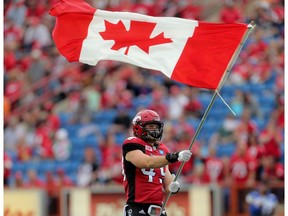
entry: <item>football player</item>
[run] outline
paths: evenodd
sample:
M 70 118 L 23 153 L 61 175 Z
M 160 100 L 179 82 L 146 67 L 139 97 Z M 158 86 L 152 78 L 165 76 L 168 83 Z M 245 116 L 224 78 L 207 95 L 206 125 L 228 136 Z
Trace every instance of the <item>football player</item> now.
M 124 142 L 122 147 L 123 161 L 124 188 L 126 193 L 126 204 L 124 208 L 124 216 L 142 216 L 146 215 L 155 216 L 167 216 L 166 212 L 161 210 L 162 207 L 164 191 L 168 193 L 176 194 L 180 189 L 180 185 L 178 181 L 173 181 L 175 176 L 171 174 L 168 168 L 168 164 L 179 161 L 183 162 L 187 162 L 190 158 L 192 154 L 190 150 L 185 150 L 178 152 L 170 153 L 166 146 L 160 142 L 163 132 L 163 123 L 160 119 L 159 115 L 153 110 L 141 110 L 134 118 L 132 124 L 134 136 L 127 138 Z

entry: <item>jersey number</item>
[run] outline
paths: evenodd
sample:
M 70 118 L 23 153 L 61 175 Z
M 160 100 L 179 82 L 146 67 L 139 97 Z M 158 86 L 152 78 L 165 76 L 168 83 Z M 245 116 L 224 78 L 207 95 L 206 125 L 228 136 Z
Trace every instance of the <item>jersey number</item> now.
M 153 182 L 154 178 L 156 174 L 156 172 L 154 172 L 154 168 L 152 168 L 148 170 L 144 168 L 141 169 L 141 170 L 143 174 L 148 176 L 148 182 Z M 164 167 L 161 167 L 160 170 L 161 176 L 165 177 L 163 176 L 165 176 Z M 159 178 L 159 181 L 162 185 L 162 178 Z

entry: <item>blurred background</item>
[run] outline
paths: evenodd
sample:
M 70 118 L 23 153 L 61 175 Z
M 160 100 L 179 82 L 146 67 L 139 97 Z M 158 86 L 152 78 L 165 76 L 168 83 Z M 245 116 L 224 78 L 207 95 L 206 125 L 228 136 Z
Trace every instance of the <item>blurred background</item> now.
M 156 110 L 164 122 L 164 132 L 163 141 L 171 151 L 177 151 L 188 147 L 195 131 L 212 96 L 213 92 L 183 85 L 168 79 L 161 73 L 114 61 L 101 61 L 94 67 L 79 63 L 69 63 L 58 53 L 51 36 L 55 21 L 54 17 L 48 15 L 48 11 L 57 0 L 4 0 L 4 152 L 4 215 L 39 215 L 48 216 L 85 215 L 102 216 L 121 215 L 125 200 L 122 187 L 121 160 L 121 144 L 126 137 L 131 136 L 131 120 L 140 109 L 146 108 Z M 232 114 L 220 98 L 217 98 L 192 148 L 193 158 L 185 164 L 179 180 L 184 187 L 178 195 L 172 197 L 167 206 L 168 216 L 212 215 L 216 216 L 249 215 L 249 208 L 244 197 L 261 182 L 265 181 L 278 200 L 276 215 L 284 215 L 284 1 L 278 0 L 96 0 L 89 0 L 88 3 L 99 9 L 114 11 L 129 11 L 154 16 L 171 16 L 213 22 L 237 22 L 248 23 L 252 20 L 256 23 L 256 27 L 246 42 L 220 94 L 236 114 Z M 170 166 L 171 171 L 176 173 L 180 165 L 176 163 Z M 198 203 L 199 197 L 205 198 L 205 203 Z

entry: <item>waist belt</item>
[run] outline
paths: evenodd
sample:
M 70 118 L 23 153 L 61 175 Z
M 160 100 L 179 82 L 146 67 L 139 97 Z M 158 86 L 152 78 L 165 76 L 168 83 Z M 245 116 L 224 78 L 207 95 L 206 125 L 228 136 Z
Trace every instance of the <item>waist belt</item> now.
M 161 213 L 162 208 L 161 206 L 153 204 L 149 204 L 135 203 L 129 203 L 126 205 L 134 207 L 132 206 L 134 206 L 140 209 L 143 209 L 145 212 L 146 213 L 150 216 L 160 216 L 162 212 Z

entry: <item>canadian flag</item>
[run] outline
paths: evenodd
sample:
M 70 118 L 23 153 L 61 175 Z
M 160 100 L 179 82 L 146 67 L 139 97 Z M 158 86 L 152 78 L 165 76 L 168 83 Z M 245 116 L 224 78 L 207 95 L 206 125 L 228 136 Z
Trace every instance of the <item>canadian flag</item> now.
M 240 43 L 249 25 L 240 23 L 226 24 L 201 22 L 173 17 L 155 17 L 127 12 L 112 12 L 96 9 L 85 2 L 81 0 L 62 0 L 53 6 L 50 11 L 50 15 L 57 17 L 52 35 L 59 52 L 66 57 L 69 62 L 76 61 L 91 65 L 96 65 L 99 60 L 114 60 L 128 63 L 145 68 L 160 71 L 168 77 L 176 81 L 193 86 L 201 88 L 216 89 L 233 55 Z

